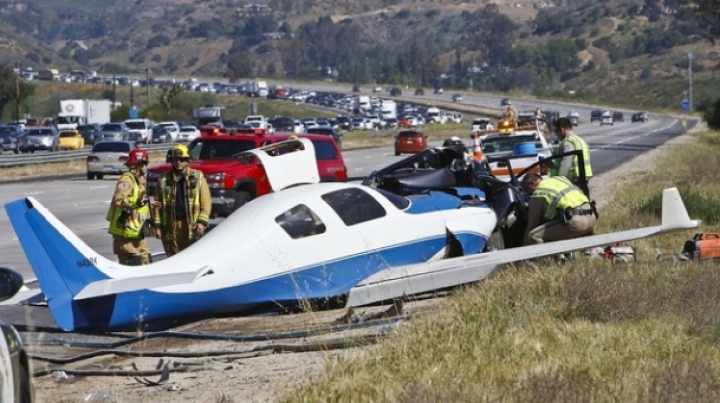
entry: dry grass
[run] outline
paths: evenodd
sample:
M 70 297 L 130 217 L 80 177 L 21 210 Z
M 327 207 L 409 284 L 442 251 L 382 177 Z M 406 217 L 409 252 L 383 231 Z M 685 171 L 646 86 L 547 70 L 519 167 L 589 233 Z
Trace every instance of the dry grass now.
M 629 265 L 617 265 L 605 260 L 579 260 L 569 265 L 535 268 L 524 265 L 508 266 L 491 279 L 457 292 L 438 314 L 409 322 L 364 359 L 328 362 L 326 374 L 285 396 L 284 402 L 314 401 L 483 402 L 716 402 L 720 397 L 720 313 L 720 278 L 716 262 L 680 263 L 654 259 L 654 248 L 678 251 L 692 233 L 685 232 L 636 242 L 638 261 Z M 633 183 L 626 183 L 614 200 L 601 212 L 601 233 L 660 223 L 656 210 L 645 208 L 657 189 L 688 181 L 681 193 L 698 199 L 711 198 L 720 192 L 720 183 L 713 172 L 717 165 L 700 163 L 720 158 L 719 133 L 704 133 L 698 144 L 677 145 L 655 171 Z M 710 214 L 698 202 L 691 216 Z

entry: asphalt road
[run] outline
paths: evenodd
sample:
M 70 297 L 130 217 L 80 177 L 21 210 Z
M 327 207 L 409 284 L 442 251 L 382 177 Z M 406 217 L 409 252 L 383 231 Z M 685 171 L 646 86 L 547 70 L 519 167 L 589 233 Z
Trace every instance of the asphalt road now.
M 110 237 L 107 233 L 107 223 L 105 216 L 117 177 L 111 176 L 99 181 L 88 181 L 83 174 L 50 180 L 36 180 L 1 184 L 0 200 L 2 204 L 28 196 L 36 198 L 92 248 L 105 257 L 113 259 Z M 596 123 L 581 123 L 576 130 L 591 145 L 593 170 L 598 174 L 608 170 L 662 144 L 690 128 L 696 122 L 688 122 L 687 129 L 678 118 L 651 115 L 651 121 L 644 123 L 630 123 L 626 114 L 626 122 L 610 126 L 600 126 Z M 350 177 L 361 177 L 403 157 L 395 157 L 391 146 L 379 149 L 346 151 L 344 155 Z M 5 234 L 0 240 L 0 248 L 2 259 L 1 266 L 16 268 L 26 279 L 35 278 L 4 210 L 0 210 L 0 231 Z M 1 306 L 0 315 L 22 329 L 29 323 L 42 326 L 54 327 L 53 322 L 45 308 L 24 309 L 14 306 Z M 570 109 L 576 110 L 589 120 L 590 107 L 559 107 L 548 104 L 539 104 L 544 108 L 560 109 L 562 116 Z M 163 251 L 159 241 L 150 239 L 151 250 L 157 252 Z M 532 110 L 537 104 L 524 104 L 517 101 L 518 110 Z

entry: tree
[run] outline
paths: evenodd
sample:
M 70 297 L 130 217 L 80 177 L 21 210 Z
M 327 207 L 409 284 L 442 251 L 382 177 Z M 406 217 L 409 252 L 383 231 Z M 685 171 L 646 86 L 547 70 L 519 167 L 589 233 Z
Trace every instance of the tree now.
M 32 85 L 20 80 L 11 67 L 4 65 L 0 65 L 0 111 L 4 111 L 7 106 L 12 105 L 14 110 L 11 114 L 14 118 L 18 118 L 15 112 L 17 107 L 25 100 L 34 94 L 35 86 Z
M 228 72 L 231 77 L 254 77 L 254 72 L 255 66 L 251 55 L 247 52 L 237 52 L 229 56 L 227 63 Z
M 158 101 L 162 106 L 167 113 L 169 113 L 174 99 L 183 92 L 183 88 L 179 85 L 174 85 L 171 87 L 167 87 L 162 89 L 158 97 Z

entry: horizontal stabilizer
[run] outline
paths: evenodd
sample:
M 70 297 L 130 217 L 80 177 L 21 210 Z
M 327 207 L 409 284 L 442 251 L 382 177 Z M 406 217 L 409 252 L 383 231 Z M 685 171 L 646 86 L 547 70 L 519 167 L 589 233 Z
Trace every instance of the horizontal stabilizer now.
M 211 269 L 205 266 L 195 272 L 191 272 L 160 274 L 122 278 L 115 278 L 97 281 L 86 285 L 80 292 L 75 295 L 74 299 L 78 300 L 139 290 L 160 287 L 165 287 L 179 285 L 193 282 L 204 275 L 208 274 Z

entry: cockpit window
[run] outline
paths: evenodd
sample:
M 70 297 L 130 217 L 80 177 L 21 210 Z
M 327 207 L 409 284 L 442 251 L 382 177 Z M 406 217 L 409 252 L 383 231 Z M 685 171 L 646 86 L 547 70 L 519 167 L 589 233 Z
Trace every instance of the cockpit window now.
M 350 226 L 383 217 L 387 214 L 384 208 L 370 195 L 362 189 L 354 188 L 348 188 L 324 194 L 322 198 L 340 217 L 346 225 Z
M 326 232 L 326 227 L 320 219 L 310 208 L 303 204 L 299 204 L 288 210 L 275 218 L 275 220 L 292 239 L 299 239 Z

